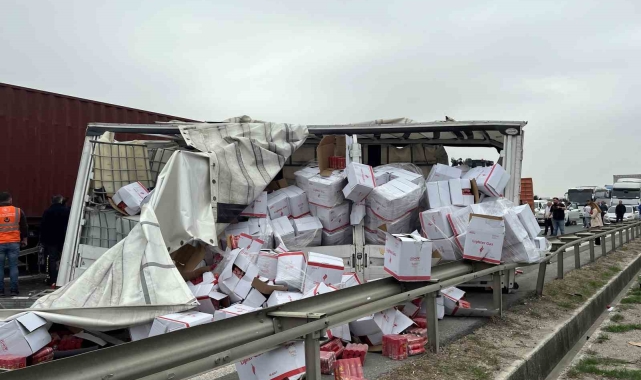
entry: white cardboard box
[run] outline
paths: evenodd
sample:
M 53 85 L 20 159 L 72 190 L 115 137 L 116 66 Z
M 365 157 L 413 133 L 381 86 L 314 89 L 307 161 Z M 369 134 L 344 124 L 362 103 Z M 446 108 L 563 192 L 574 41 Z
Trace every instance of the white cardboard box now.
M 150 337 L 199 325 L 209 323 L 214 321 L 214 317 L 210 314 L 194 311 L 189 311 L 183 312 L 169 314 L 162 316 L 156 317 L 153 322 L 149 335 Z
M 254 288 L 252 288 L 247 297 L 243 300 L 241 304 L 245 306 L 247 306 L 258 309 L 258 308 L 262 308 L 262 305 L 266 302 L 267 298 Z
M 303 299 L 313 297 L 319 295 L 333 292 L 339 289 L 337 289 L 337 288 L 320 282 L 312 286 L 304 293 L 303 294 Z
M 295 231 L 293 226 L 289 218 L 284 216 L 285 217 L 280 217 L 276 219 L 272 220 L 272 226 L 274 233 L 276 233 L 283 239 L 289 239 L 295 237 Z
M 346 198 L 354 202 L 362 202 L 376 186 L 375 176 L 371 166 L 357 163 L 351 163 L 346 168 L 348 183 L 346 187 L 342 191 L 345 197 Z
M 222 320 L 234 317 L 255 311 L 256 309 L 250 306 L 246 305 L 239 304 L 235 304 L 227 308 L 216 311 L 213 317 L 213 320 L 216 321 Z
M 31 355 L 47 345 L 51 341 L 51 337 L 48 332 L 48 326 L 47 321 L 35 314 L 30 312 L 26 312 L 13 316 L 11 320 L 5 322 L 0 325 L 0 355 L 16 355 L 26 357 Z
M 476 180 L 479 191 L 491 197 L 501 197 L 509 180 L 510 176 L 498 163 L 490 167 L 479 168 L 479 167 L 471 169 L 464 177 L 468 179 L 475 178 Z
M 298 219 L 294 219 L 294 229 L 297 237 L 304 238 L 305 240 L 306 246 L 321 246 L 321 231 L 323 227 L 318 217 L 314 216 L 306 216 Z M 306 241 L 309 240 L 309 243 Z
M 353 244 L 353 229 L 351 225 L 348 225 L 344 227 L 330 232 L 324 229 L 321 231 L 322 237 L 322 246 L 331 246 L 347 244 Z
M 427 178 L 427 182 L 446 181 L 452 179 L 461 178 L 462 171 L 459 168 L 441 164 L 437 164 L 432 166 L 431 170 Z
M 341 171 L 334 171 L 331 176 L 327 177 L 317 176 L 311 177 L 308 182 L 308 186 L 309 186 L 307 194 L 309 203 L 311 203 L 327 207 L 333 207 L 343 202 L 344 198 L 342 191 L 347 182 Z
M 328 231 L 334 231 L 342 228 L 350 224 L 350 206 L 348 202 L 344 202 L 334 207 L 330 207 L 318 206 L 313 209 L 316 215 L 319 219 L 324 229 Z
M 272 220 L 282 217 L 290 217 L 291 213 L 289 206 L 289 199 L 287 195 L 282 190 L 278 190 L 268 195 L 267 204 L 269 215 Z
M 370 316 L 364 317 L 349 323 L 349 327 L 353 335 L 358 336 L 365 342 L 370 345 L 377 345 L 381 344 L 383 335 L 392 334 L 399 334 L 414 324 L 412 320 L 396 309 L 388 309 Z
M 505 227 L 503 219 L 504 218 L 477 214 L 472 214 L 468 228 L 464 248 L 464 258 L 477 261 L 482 261 L 493 264 L 500 264 L 501 254 L 503 246 L 505 234 Z
M 349 273 L 347 274 L 343 274 L 342 276 L 340 288 L 342 289 L 359 285 L 361 284 L 361 282 L 356 273 Z
M 433 250 L 438 252 L 444 261 L 455 261 L 463 259 L 462 252 L 458 247 L 454 241 L 454 237 L 450 237 L 452 238 L 432 240 Z
M 522 224 L 528 233 L 529 237 L 533 239 L 536 239 L 541 231 L 541 229 L 529 205 L 525 204 L 520 206 L 514 207 L 514 210 Z
M 421 185 L 424 181 L 423 175 L 400 168 L 394 168 L 389 171 L 390 180 L 401 178 L 405 180 L 413 183 L 417 185 Z
M 437 183 L 439 191 L 439 200 L 441 205 L 444 206 L 450 206 L 452 205 L 451 200 L 451 198 L 449 186 L 449 182 L 447 181 L 438 181 Z
M 247 252 L 259 252 L 262 248 L 265 242 L 258 237 L 253 236 L 245 233 L 241 233 L 238 239 L 237 248 L 246 249 Z
M 232 302 L 239 302 L 246 298 L 252 288 L 251 284 L 254 278 L 258 276 L 259 272 L 257 267 L 252 263 L 250 258 L 246 255 L 244 250 L 236 249 L 229 253 L 230 259 L 228 263 L 219 276 L 219 286 L 221 291 L 229 296 Z M 234 273 L 234 265 L 243 272 L 242 277 L 240 277 Z
M 447 217 L 454 210 L 450 207 L 441 207 L 443 208 L 431 209 L 420 213 L 420 221 L 423 232 L 426 237 L 433 240 L 436 239 L 445 239 L 453 236 L 453 232 Z
M 261 250 L 258 255 L 256 266 L 258 267 L 259 272 L 259 276 L 267 278 L 269 280 L 274 280 L 277 274 L 278 254 L 270 250 Z
M 297 186 L 307 193 L 309 185 L 309 179 L 320 174 L 320 171 L 318 167 L 305 167 L 295 172 L 294 174 Z
M 537 237 L 533 239 L 535 243 L 536 248 L 542 250 L 546 250 L 547 248 L 547 241 L 545 237 Z
M 306 260 L 305 254 L 302 252 L 288 252 L 284 253 L 280 253 L 278 257 L 277 272 L 276 278 L 274 282 L 278 285 L 287 285 L 289 289 L 302 290 L 305 272 Z
M 240 215 L 249 217 L 258 218 L 265 218 L 267 215 L 267 192 L 263 191 L 255 200 L 242 211 Z
M 295 301 L 302 299 L 303 294 L 299 292 L 279 291 L 274 291 L 270 296 L 267 301 L 267 307 L 271 307 Z
M 364 226 L 370 230 L 375 231 L 383 226 L 386 231 L 393 234 L 396 233 L 407 233 L 410 229 L 411 223 L 418 211 L 417 209 L 408 212 L 399 218 L 391 221 L 381 219 L 374 213 L 372 209 L 368 207 L 366 210 L 366 216 L 364 220 Z
M 432 265 L 436 265 L 440 260 L 439 253 L 433 252 L 431 241 L 417 236 L 400 234 L 393 235 L 387 234 L 385 247 L 384 260 L 384 270 L 395 278 L 400 281 L 429 281 L 431 278 L 431 269 Z
M 470 179 L 449 179 L 449 185 L 451 200 L 451 205 L 461 206 L 465 206 L 469 205 L 474 204 L 474 196 L 472 192 L 471 182 Z
M 380 186 L 390 181 L 390 175 L 387 171 L 380 169 L 376 169 L 375 167 L 374 172 L 376 186 Z
M 120 209 L 130 215 L 135 215 L 141 212 L 141 203 L 149 194 L 149 192 L 144 185 L 139 182 L 135 182 L 130 184 L 129 184 L 122 187 L 113 195 L 112 200 L 118 207 Z
M 239 361 L 235 365 L 238 376 L 240 380 L 271 380 L 294 379 L 306 372 L 305 361 L 304 342 L 300 341 L 298 342 L 291 342 L 260 355 Z
M 421 196 L 421 188 L 415 184 L 399 178 L 392 180 L 385 184 L 374 189 L 367 198 L 367 203 L 372 210 L 379 218 L 391 221 L 399 218 L 409 211 L 417 207 Z
M 281 190 L 281 192 L 285 193 L 289 200 L 289 208 L 291 216 L 295 218 L 299 218 L 310 213 L 309 206 L 307 196 L 304 190 L 296 186 L 289 186 Z
M 439 208 L 445 206 L 441 202 L 439 191 L 439 187 L 438 182 L 426 182 L 426 193 L 428 204 L 430 209 L 434 209 Z
M 342 258 L 313 252 L 309 252 L 307 262 L 305 287 L 302 292 L 305 293 L 309 290 L 308 287 L 321 283 L 338 286 L 342 280 L 342 275 L 344 271 L 344 264 Z
M 200 304 L 196 309 L 200 312 L 207 313 L 213 315 L 216 310 L 229 305 L 228 296 L 217 291 L 218 286 L 212 283 L 208 283 L 203 281 L 204 282 L 197 285 L 187 283 L 194 296 Z
M 149 323 L 142 324 L 129 327 L 129 335 L 131 339 L 131 341 L 137 341 L 139 340 L 148 338 L 150 333 L 153 322 L 149 322 Z
M 350 224 L 353 225 L 357 225 L 361 223 L 366 214 L 366 206 L 364 202 L 360 204 L 354 204 L 352 205 L 352 209 L 350 215 Z

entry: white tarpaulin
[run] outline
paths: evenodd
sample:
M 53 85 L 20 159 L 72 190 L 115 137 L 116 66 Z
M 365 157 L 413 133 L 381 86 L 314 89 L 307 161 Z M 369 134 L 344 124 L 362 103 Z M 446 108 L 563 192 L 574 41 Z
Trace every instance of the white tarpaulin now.
M 268 123 L 197 124 L 180 126 L 187 142 L 205 153 L 178 151 L 172 155 L 160 175 L 149 201 L 143 206 L 140 221 L 125 238 L 107 251 L 76 280 L 37 301 L 33 306 L 42 317 L 50 321 L 77 327 L 104 331 L 125 327 L 150 321 L 156 316 L 193 308 L 198 304 L 168 254 L 195 239 L 211 245 L 216 245 L 216 224 L 212 210 L 218 209 L 218 217 L 235 218 L 266 186 L 276 175 L 289 157 L 307 138 L 307 127 Z M 22 310 L 1 310 L 0 319 L 16 314 Z

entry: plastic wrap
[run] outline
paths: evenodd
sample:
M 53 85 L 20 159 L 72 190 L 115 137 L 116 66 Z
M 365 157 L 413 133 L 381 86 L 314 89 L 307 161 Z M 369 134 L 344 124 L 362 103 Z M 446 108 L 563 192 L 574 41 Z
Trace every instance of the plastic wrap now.
M 321 231 L 322 237 L 322 246 L 330 246 L 348 244 L 353 244 L 353 228 L 350 224 L 344 227 L 333 231 L 328 231 L 324 229 Z
M 318 217 L 323 227 L 327 231 L 334 231 L 349 225 L 350 223 L 350 202 L 343 202 L 343 203 L 330 207 L 311 205 L 311 211 L 312 215 Z
M 330 177 L 323 177 L 319 175 L 308 178 L 308 188 L 307 193 L 309 203 L 327 207 L 333 207 L 344 202 L 344 196 L 342 190 L 347 185 L 347 180 L 342 170 L 335 170 Z
M 366 227 L 364 227 L 364 232 L 366 245 L 367 244 L 385 245 L 386 235 L 385 231 L 378 229 L 376 229 L 372 230 Z
M 387 220 L 394 220 L 399 218 L 409 211 L 418 207 L 421 199 L 425 190 L 425 184 L 421 181 L 420 186 L 403 178 L 396 178 L 380 186 L 378 186 L 371 192 L 367 198 L 367 204 L 371 209 L 379 218 Z
M 343 272 L 345 270 L 342 258 L 314 252 L 309 252 L 308 257 L 307 264 L 305 268 L 305 281 L 303 293 L 307 293 L 314 286 L 320 283 L 330 286 L 337 287 L 341 286 Z
M 302 291 L 303 289 L 313 287 L 313 282 L 310 280 L 308 285 L 305 276 L 306 266 L 307 264 L 305 254 L 302 252 L 287 252 L 278 254 L 277 273 L 274 283 L 278 285 L 286 285 L 290 291 Z
M 410 210 L 399 218 L 394 220 L 386 220 L 379 217 L 374 213 L 372 209 L 368 207 L 366 210 L 366 216 L 364 220 L 364 226 L 370 230 L 374 231 L 380 227 L 385 226 L 386 231 L 393 234 L 398 233 L 409 233 L 412 229 L 411 221 L 412 221 L 414 215 L 418 214 L 418 209 Z
M 454 234 L 454 230 L 450 224 L 450 215 L 454 215 L 456 217 L 456 214 L 461 208 L 454 206 L 446 206 L 435 209 L 427 210 L 421 213 L 419 217 L 421 226 L 424 236 L 430 239 L 444 239 L 452 237 Z M 456 222 L 460 223 L 459 218 L 456 218 Z
M 293 221 L 296 238 L 296 242 L 294 243 L 292 248 L 303 247 L 301 244 L 306 244 L 303 246 L 320 246 L 322 241 L 322 236 L 321 231 L 323 227 L 318 217 L 312 216 L 306 216 Z
M 278 255 L 276 252 L 269 250 L 261 250 L 257 256 L 256 265 L 259 271 L 259 276 L 264 277 L 272 281 L 276 279 L 278 262 Z
M 296 185 L 300 188 L 307 193 L 309 188 L 309 179 L 315 176 L 320 175 L 320 171 L 316 162 L 311 162 L 304 167 L 294 173 Z
M 444 262 L 451 261 L 457 261 L 463 259 L 463 253 L 461 248 L 457 244 L 454 237 L 450 237 L 452 238 L 432 240 L 432 249 L 440 254 L 442 259 Z
M 248 220 L 249 226 L 249 234 L 262 240 L 264 243 L 262 248 L 266 249 L 270 249 L 274 247 L 274 241 L 273 230 L 270 218 L 252 218 Z

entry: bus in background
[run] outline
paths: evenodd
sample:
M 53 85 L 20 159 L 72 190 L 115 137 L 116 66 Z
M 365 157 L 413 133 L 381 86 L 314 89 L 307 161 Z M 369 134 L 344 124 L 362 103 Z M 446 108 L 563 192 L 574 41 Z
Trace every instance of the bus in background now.
M 620 178 L 613 186 L 611 197 L 611 205 L 616 206 L 621 200 L 626 205 L 630 205 L 636 210 L 641 200 L 641 179 L 633 178 Z
M 611 196 L 610 191 L 604 187 L 596 186 L 578 186 L 580 187 L 570 188 L 567 193 L 567 198 L 570 203 L 574 203 L 582 206 L 586 204 L 587 202 L 592 201 L 599 203 L 602 201 L 604 201 L 609 204 Z

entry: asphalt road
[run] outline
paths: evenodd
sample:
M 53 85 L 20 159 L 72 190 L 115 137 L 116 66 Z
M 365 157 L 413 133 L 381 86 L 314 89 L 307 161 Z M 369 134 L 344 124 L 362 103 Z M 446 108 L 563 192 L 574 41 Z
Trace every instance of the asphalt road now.
M 488 318 L 476 317 L 452 317 L 446 316 L 443 320 L 439 321 L 439 335 L 441 344 L 446 344 L 460 337 L 468 334 L 488 321 Z M 509 307 L 524 297 L 532 294 L 536 287 L 538 271 L 538 265 L 522 267 L 523 274 L 517 276 L 516 281 L 520 288 L 505 295 L 503 299 L 504 307 Z M 374 379 L 406 362 L 393 361 L 376 353 L 368 353 L 364 369 L 365 378 Z M 493 305 L 493 296 L 491 291 L 475 288 L 462 288 L 467 291 L 466 298 L 474 308 L 486 308 L 491 309 Z M 232 365 L 198 376 L 197 380 L 212 380 L 216 379 L 231 380 L 236 380 L 238 377 Z M 570 252 L 566 252 L 564 259 L 564 272 L 568 272 L 574 269 L 574 255 Z M 546 274 L 546 281 L 550 281 L 556 278 L 557 265 L 549 265 Z M 566 234 L 576 233 L 585 229 L 580 225 L 566 227 Z M 581 252 L 581 266 L 589 262 L 589 251 Z M 333 379 L 333 376 L 322 376 L 326 380 Z M 600 256 L 601 251 L 597 249 L 596 256 Z M 610 242 L 605 248 L 610 249 Z

